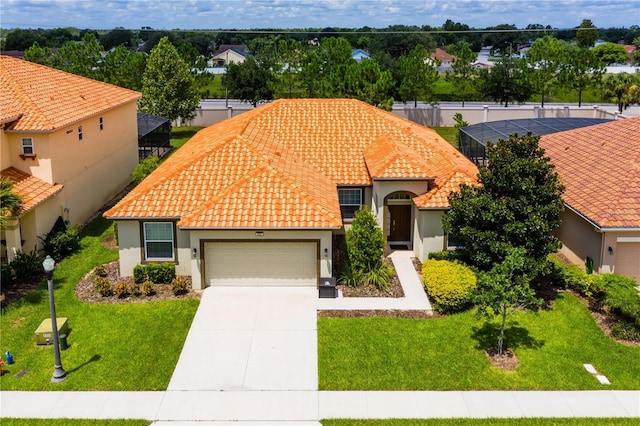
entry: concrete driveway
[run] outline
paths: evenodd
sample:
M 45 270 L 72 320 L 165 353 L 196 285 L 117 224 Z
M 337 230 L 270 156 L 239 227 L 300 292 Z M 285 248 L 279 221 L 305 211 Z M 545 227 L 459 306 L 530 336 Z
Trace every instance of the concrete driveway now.
M 168 391 L 181 390 L 211 391 L 318 390 L 317 367 L 317 289 L 304 287 L 208 287 L 204 293 L 168 387 Z

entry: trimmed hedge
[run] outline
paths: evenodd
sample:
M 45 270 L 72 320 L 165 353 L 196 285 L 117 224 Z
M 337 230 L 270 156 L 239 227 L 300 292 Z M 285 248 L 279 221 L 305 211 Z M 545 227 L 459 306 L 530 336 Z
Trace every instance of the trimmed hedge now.
M 473 271 L 468 267 L 460 263 L 443 260 L 438 260 L 428 259 L 423 262 L 422 271 L 423 284 L 427 293 L 434 305 L 434 309 L 439 313 L 452 313 L 461 311 L 467 308 L 471 305 L 476 289 L 477 278 Z
M 139 284 L 140 284 L 148 280 L 155 284 L 170 284 L 176 276 L 175 268 L 175 264 L 171 263 L 157 263 L 159 264 L 136 265 L 133 270 L 134 281 Z
M 428 259 L 436 260 L 440 260 L 455 261 L 461 262 L 462 258 L 460 251 L 454 251 L 447 250 L 443 251 L 432 252 L 428 253 Z
M 596 275 L 586 273 L 580 266 L 573 264 L 568 265 L 564 264 L 554 256 L 548 256 L 553 270 L 553 279 L 558 286 L 571 289 L 583 296 L 590 298 L 601 299 L 603 292 L 602 283 L 598 280 Z
M 604 303 L 611 311 L 624 317 L 630 322 L 635 323 L 636 327 L 640 327 L 640 292 L 636 289 L 637 283 L 634 279 L 617 274 L 604 274 L 597 277 L 599 284 L 604 290 Z

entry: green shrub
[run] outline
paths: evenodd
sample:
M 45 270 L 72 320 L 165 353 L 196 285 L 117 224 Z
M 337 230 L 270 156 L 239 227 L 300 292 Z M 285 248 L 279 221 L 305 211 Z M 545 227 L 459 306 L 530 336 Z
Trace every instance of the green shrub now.
M 596 278 L 596 276 L 588 274 L 579 266 L 574 264 L 566 265 L 559 262 L 555 265 L 560 268 L 559 277 L 558 276 L 560 286 L 571 289 L 583 296 L 593 298 L 598 301 L 603 295 L 603 291 L 601 283 Z
M 171 283 L 176 276 L 175 269 L 175 264 L 171 263 L 159 263 L 157 264 L 153 264 L 145 265 L 144 268 L 147 276 L 149 280 L 156 284 L 166 284 Z
M 143 294 L 146 296 L 151 296 L 155 294 L 156 293 L 155 284 L 149 280 L 146 280 L 140 284 L 140 288 L 141 294 Z
M 422 272 L 423 284 L 430 298 L 434 305 L 434 309 L 440 313 L 450 313 L 462 311 L 470 305 L 476 289 L 477 278 L 471 269 L 460 263 L 428 259 L 423 262 Z
M 74 226 L 75 227 L 70 227 L 65 230 L 47 234 L 44 238 L 40 238 L 43 245 L 43 251 L 52 257 L 57 262 L 72 254 L 80 248 L 80 237 L 78 232 L 78 228 Z
M 14 279 L 13 272 L 11 266 L 7 263 L 1 263 L 0 266 L 0 281 L 3 286 L 6 286 L 10 284 Z
M 611 333 L 613 337 L 624 340 L 637 342 L 640 341 L 640 327 L 635 324 L 631 322 L 625 321 L 621 321 L 611 326 Z
M 351 227 L 346 233 L 346 238 L 349 260 L 354 268 L 364 273 L 370 270 L 377 268 L 381 262 L 384 251 L 384 237 L 382 231 L 378 225 L 376 218 L 369 208 L 362 206 L 356 213 Z
M 187 279 L 184 277 L 175 277 L 171 282 L 171 289 L 174 295 L 179 295 L 188 293 L 190 288 Z
M 135 284 L 136 283 L 142 283 L 147 280 L 148 280 L 148 277 L 145 268 L 141 265 L 136 265 L 133 270 L 133 275 Z
M 379 265 L 379 266 L 364 272 L 362 276 L 362 282 L 368 285 L 370 285 L 380 290 L 384 290 L 388 289 L 390 279 L 393 277 L 394 271 L 393 267 L 386 263 L 382 262 Z
M 340 278 L 338 279 L 339 283 L 347 286 L 354 287 L 359 285 L 363 280 L 363 273 L 359 270 L 353 267 L 350 262 L 345 262 Z
M 428 253 L 428 259 L 437 260 L 457 261 L 460 262 L 462 257 L 460 251 L 439 251 L 437 252 L 432 252 Z
M 29 282 L 41 276 L 44 272 L 42 264 L 43 259 L 38 255 L 35 249 L 29 253 L 25 253 L 19 249 L 14 258 L 10 263 L 10 266 L 13 271 L 16 280 L 22 283 Z
M 94 270 L 94 276 L 99 277 L 106 278 L 108 274 L 107 273 L 106 267 L 103 265 L 98 265 Z
M 131 174 L 132 181 L 137 184 L 141 182 L 159 166 L 159 161 L 158 157 L 152 155 L 143 159 L 134 169 Z
M 104 297 L 108 297 L 113 295 L 113 287 L 111 281 L 105 278 L 97 277 L 94 280 L 94 287 L 96 291 Z
M 120 281 L 114 286 L 113 290 L 113 294 L 119 298 L 123 298 L 127 297 L 130 293 L 130 288 L 129 284 L 125 281 Z
M 638 326 L 640 326 L 640 294 L 636 288 L 638 284 L 634 279 L 617 274 L 603 274 L 597 277 L 598 284 L 604 291 L 603 303 L 613 312 L 621 315 Z
M 141 284 L 133 282 L 133 283 L 130 284 L 130 293 L 135 296 L 139 296 L 142 294 L 141 285 Z

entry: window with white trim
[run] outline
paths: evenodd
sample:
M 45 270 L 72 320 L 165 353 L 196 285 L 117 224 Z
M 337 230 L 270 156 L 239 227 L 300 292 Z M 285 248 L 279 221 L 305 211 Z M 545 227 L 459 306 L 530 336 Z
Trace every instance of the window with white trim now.
M 34 154 L 34 148 L 33 139 L 31 138 L 22 138 L 22 154 L 25 155 L 30 155 Z
M 143 224 L 144 232 L 144 240 L 145 260 L 174 260 L 174 230 L 172 222 L 146 222 Z
M 341 212 L 343 220 L 347 219 L 351 219 L 355 217 L 355 212 L 359 209 L 362 204 L 362 188 L 338 188 L 338 195 Z

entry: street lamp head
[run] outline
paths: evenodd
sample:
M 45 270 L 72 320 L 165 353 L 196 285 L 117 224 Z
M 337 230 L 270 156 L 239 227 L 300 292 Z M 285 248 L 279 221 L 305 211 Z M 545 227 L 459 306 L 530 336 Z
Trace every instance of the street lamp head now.
M 44 269 L 45 273 L 48 273 L 53 272 L 55 264 L 55 260 L 51 258 L 48 254 L 42 264 Z

